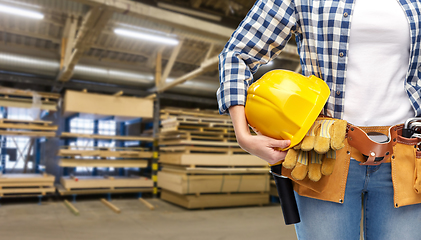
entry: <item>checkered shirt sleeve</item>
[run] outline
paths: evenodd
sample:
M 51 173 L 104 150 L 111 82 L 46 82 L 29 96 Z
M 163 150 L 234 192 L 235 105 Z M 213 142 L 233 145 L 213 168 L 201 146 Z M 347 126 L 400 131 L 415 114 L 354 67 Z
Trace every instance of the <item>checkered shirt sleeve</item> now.
M 284 47 L 290 38 L 295 28 L 296 22 L 294 6 L 291 1 L 277 1 L 259 0 L 254 5 L 232 36 L 219 56 L 220 87 L 217 92 L 217 96 L 220 114 L 227 113 L 228 107 L 236 105 L 245 105 L 248 86 L 253 82 L 253 75 L 261 65 L 265 64 L 277 56 Z

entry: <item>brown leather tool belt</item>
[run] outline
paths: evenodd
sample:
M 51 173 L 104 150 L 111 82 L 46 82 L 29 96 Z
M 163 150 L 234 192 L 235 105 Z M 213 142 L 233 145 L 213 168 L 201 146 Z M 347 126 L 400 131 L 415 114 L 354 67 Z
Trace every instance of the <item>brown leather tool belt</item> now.
M 403 128 L 403 125 L 387 126 L 363 127 L 359 127 L 349 124 L 348 123 L 347 130 L 347 139 L 350 146 L 355 149 L 351 152 L 351 157 L 355 159 L 360 162 L 360 165 L 378 165 L 385 162 L 390 162 L 393 155 L 393 147 L 396 145 L 397 141 L 398 132 L 401 132 Z M 386 136 L 387 136 L 388 140 L 381 143 L 374 141 L 369 136 L 377 133 Z

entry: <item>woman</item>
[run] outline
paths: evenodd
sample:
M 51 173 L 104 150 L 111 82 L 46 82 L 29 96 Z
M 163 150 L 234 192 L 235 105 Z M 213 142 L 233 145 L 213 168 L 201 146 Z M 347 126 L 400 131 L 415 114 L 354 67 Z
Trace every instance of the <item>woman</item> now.
M 391 126 L 403 123 L 409 118 L 421 115 L 420 57 L 421 36 L 420 31 L 421 18 L 418 14 L 421 10 L 420 1 L 398 0 L 323 0 L 319 1 L 301 0 L 258 0 L 236 30 L 220 55 L 220 86 L 217 95 L 220 113 L 231 115 L 238 143 L 245 150 L 272 164 L 284 159 L 287 152 L 278 151 L 273 148 L 287 148 L 291 141 L 274 139 L 260 135 L 254 136 L 250 134 L 244 111 L 246 100 L 247 88 L 253 81 L 253 75 L 261 65 L 266 64 L 280 54 L 292 35 L 295 35 L 303 74 L 321 76 L 331 89 L 331 94 L 322 114 L 335 118 L 344 119 L 356 126 Z M 399 206 L 396 202 L 398 184 L 393 185 L 390 161 L 376 166 L 365 166 L 353 158 L 347 164 L 347 177 L 344 198 L 337 202 L 327 200 L 320 194 L 301 196 L 296 194 L 301 220 L 296 226 L 298 239 L 338 239 L 342 240 L 359 239 L 360 234 L 361 206 L 364 211 L 364 239 L 421 239 L 421 228 L 417 226 L 421 221 L 421 206 L 416 204 L 421 201 L 417 196 L 404 206 Z M 363 193 L 363 206 L 360 200 Z

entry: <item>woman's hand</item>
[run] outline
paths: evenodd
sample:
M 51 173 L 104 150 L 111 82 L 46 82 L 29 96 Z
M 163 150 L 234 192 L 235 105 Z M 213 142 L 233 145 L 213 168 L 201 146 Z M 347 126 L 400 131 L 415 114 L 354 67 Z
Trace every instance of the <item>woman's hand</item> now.
M 279 140 L 264 136 L 260 134 L 256 135 L 251 134 L 245 117 L 244 106 L 240 105 L 229 107 L 229 111 L 233 124 L 237 140 L 241 148 L 253 155 L 254 155 L 266 161 L 271 165 L 275 164 L 284 159 L 286 155 L 286 151 L 275 150 L 278 148 L 283 149 L 290 145 L 290 140 Z

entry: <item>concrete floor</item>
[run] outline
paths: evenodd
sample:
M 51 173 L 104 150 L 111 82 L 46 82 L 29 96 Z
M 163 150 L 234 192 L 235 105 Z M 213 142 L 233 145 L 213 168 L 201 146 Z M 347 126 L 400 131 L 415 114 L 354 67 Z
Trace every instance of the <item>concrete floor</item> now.
M 62 201 L 56 200 L 44 200 L 40 206 L 36 200 L 19 203 L 11 201 L 4 202 L 0 207 L 0 239 L 15 240 L 68 240 L 72 239 L 83 240 L 106 239 L 115 240 L 135 239 L 160 240 L 253 240 L 259 239 L 296 240 L 294 226 L 285 226 L 279 205 L 275 204 L 270 206 L 196 210 L 187 210 L 159 199 L 146 199 L 155 206 L 155 210 L 151 210 L 136 199 L 124 198 L 122 199 L 113 199 L 112 203 L 121 209 L 122 213 L 116 214 L 97 199 L 78 200 L 74 205 L 80 212 L 79 216 L 73 215 L 66 207 Z

